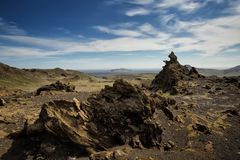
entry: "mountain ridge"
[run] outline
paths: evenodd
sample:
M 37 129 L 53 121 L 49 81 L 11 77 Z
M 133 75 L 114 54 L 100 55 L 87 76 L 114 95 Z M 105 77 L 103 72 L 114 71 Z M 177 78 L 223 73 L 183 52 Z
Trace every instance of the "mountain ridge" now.
M 240 76 L 240 65 L 239 65 L 226 69 L 220 69 L 204 68 L 196 68 L 198 72 L 206 76 L 217 76 L 221 77 L 228 76 Z M 193 66 L 189 65 L 184 65 L 189 69 Z

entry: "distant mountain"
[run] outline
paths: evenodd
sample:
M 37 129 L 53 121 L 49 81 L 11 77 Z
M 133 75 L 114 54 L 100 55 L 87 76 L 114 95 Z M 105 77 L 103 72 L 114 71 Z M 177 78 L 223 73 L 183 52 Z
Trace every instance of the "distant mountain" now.
M 224 69 L 224 74 L 238 74 L 239 76 L 240 70 L 240 65 L 236 66 L 232 68 L 225 70 Z
M 132 70 L 124 68 L 120 68 L 118 69 L 114 69 L 110 70 L 110 72 L 119 73 L 127 73 L 132 72 Z
M 201 68 L 197 68 L 197 71 L 201 74 L 207 76 L 211 76 L 213 75 L 221 77 L 226 76 L 240 76 L 240 65 L 236 66 L 232 68 L 222 70 L 216 69 Z M 189 65 L 184 65 L 190 69 L 192 67 Z

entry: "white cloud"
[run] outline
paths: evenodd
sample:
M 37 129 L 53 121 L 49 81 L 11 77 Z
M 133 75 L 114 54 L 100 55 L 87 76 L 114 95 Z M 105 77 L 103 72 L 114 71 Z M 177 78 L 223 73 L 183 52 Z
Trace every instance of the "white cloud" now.
M 2 18 L 0 16 L 0 33 L 6 34 L 19 35 L 24 35 L 27 33 L 22 29 L 18 28 L 15 23 L 11 22 L 7 22 Z
M 100 31 L 103 32 L 114 35 L 121 36 L 134 37 L 138 37 L 142 36 L 142 34 L 136 31 L 125 29 L 111 29 L 107 27 L 101 26 L 96 26 L 93 28 L 95 28 Z
M 150 4 L 154 2 L 154 0 L 130 0 L 129 3 L 137 4 L 141 5 L 145 5 Z
M 139 27 L 140 31 L 151 34 L 156 34 L 157 31 L 156 30 L 151 24 L 147 23 L 144 24 L 140 26 Z
M 43 38 L 27 36 L 1 35 L 0 39 L 16 42 L 20 44 L 35 47 L 29 48 L 17 48 L 8 46 L 8 48 L 0 47 L 0 55 L 22 55 L 37 56 L 35 55 L 43 56 L 75 53 L 88 52 L 112 52 L 117 51 L 121 52 L 130 51 L 160 51 L 168 53 L 171 49 L 177 52 L 192 52 L 200 54 L 204 56 L 218 55 L 223 53 L 231 47 L 240 43 L 240 38 L 239 34 L 240 28 L 240 15 L 236 15 L 234 16 L 228 16 L 206 20 L 192 21 L 182 21 L 175 18 L 176 24 L 171 27 L 167 31 L 163 31 L 159 28 L 155 27 L 149 23 L 139 24 L 128 22 L 132 25 L 120 25 L 116 24 L 110 27 L 100 26 L 96 26 L 95 28 L 102 32 L 118 36 L 116 38 L 84 40 L 79 41 L 75 39 L 59 39 Z M 175 36 L 180 33 L 182 37 Z M 40 49 L 45 47 L 45 50 Z M 39 48 L 34 50 L 33 48 Z
M 174 14 L 169 14 L 165 15 L 161 15 L 161 23 L 166 25 L 168 22 L 176 18 L 176 15 Z
M 240 14 L 240 0 L 235 0 L 237 1 L 230 1 L 230 7 L 223 10 L 223 12 L 229 13 L 232 14 Z
M 175 27 L 177 29 L 176 30 L 180 28 L 181 29 L 177 31 L 179 32 L 187 32 L 193 35 L 190 38 L 193 40 L 197 40 L 197 43 L 194 43 L 190 45 L 180 45 L 182 46 L 178 48 L 184 50 L 186 50 L 192 48 L 201 51 L 203 55 L 212 55 L 220 53 L 225 49 L 235 45 L 240 44 L 240 35 L 239 37 L 240 29 L 240 15 L 237 15 L 233 16 L 229 16 L 217 18 L 209 20 L 202 21 L 188 22 L 180 21 L 174 26 L 173 31 Z M 177 25 L 180 24 L 182 25 Z
M 20 43 L 29 45 L 40 46 L 49 48 L 58 49 L 60 50 L 64 48 L 70 47 L 74 45 L 76 45 L 79 43 L 75 42 L 65 39 L 58 39 L 44 38 L 28 36 L 24 36 L 10 35 L 0 35 L 0 39 L 4 39 Z
M 135 22 L 126 22 L 122 23 L 119 23 L 111 25 L 112 28 L 118 28 L 116 27 L 120 28 L 125 29 L 133 27 L 134 27 L 138 24 Z
M 163 32 L 158 29 L 157 29 L 150 24 L 149 23 L 145 23 L 141 25 L 138 28 L 138 30 L 147 36 L 154 37 L 158 39 L 159 40 L 165 40 L 169 39 L 171 35 L 167 33 Z
M 206 5 L 210 2 L 214 2 L 218 4 L 223 2 L 225 0 L 207 0 L 203 1 L 189 0 L 160 0 L 162 1 L 156 0 L 124 0 L 121 1 L 119 0 L 118 3 L 130 3 L 140 7 L 141 8 L 132 8 L 124 13 L 128 16 L 144 15 L 148 15 L 153 13 L 157 13 L 166 12 L 168 9 L 175 8 L 186 13 L 191 13 L 198 10 Z
M 165 0 L 161 1 L 161 2 L 157 4 L 157 7 L 164 9 L 172 8 L 176 8 L 182 11 L 188 12 L 186 13 L 192 12 L 202 7 L 203 5 L 203 3 L 198 2 L 191 0 L 180 0 L 182 1 L 176 0 Z
M 80 34 L 78 34 L 77 37 L 80 38 L 84 38 L 86 37 Z
M 124 13 L 128 16 L 132 17 L 133 16 L 143 15 L 147 15 L 150 14 L 150 11 L 146 9 L 142 8 L 133 8 L 135 9 L 131 9 L 125 12 L 127 13 Z
M 23 57 L 42 57 L 52 55 L 56 55 L 57 52 L 53 52 L 45 50 L 35 48 L 25 47 L 21 47 L 5 46 L 0 46 L 0 56 L 6 56 Z

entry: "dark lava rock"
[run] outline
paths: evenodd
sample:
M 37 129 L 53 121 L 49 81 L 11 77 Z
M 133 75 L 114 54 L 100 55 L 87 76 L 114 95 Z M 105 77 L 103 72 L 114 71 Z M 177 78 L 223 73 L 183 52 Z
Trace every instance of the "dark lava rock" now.
M 193 128 L 193 129 L 205 134 L 210 134 L 211 133 L 208 127 L 202 124 L 198 123 L 197 123 L 192 126 Z
M 228 109 L 222 112 L 223 113 L 230 114 L 231 115 L 238 116 L 239 114 L 237 110 L 232 109 Z
M 0 98 L 0 106 L 4 106 L 6 103 L 4 99 Z
M 209 90 L 210 89 L 212 88 L 208 85 L 206 85 L 205 88 Z
M 169 54 L 170 61 L 163 61 L 167 64 L 163 67 L 163 69 L 155 78 L 152 82 L 150 88 L 154 91 L 161 90 L 164 92 L 169 92 L 172 94 L 177 94 L 178 92 L 178 88 L 177 90 L 178 84 L 178 82 L 182 80 L 189 80 L 192 78 L 198 78 L 202 77 L 197 71 L 195 68 L 191 68 L 190 72 L 187 67 L 182 65 L 178 62 L 177 57 L 174 53 L 175 52 L 171 52 L 170 56 Z
M 80 104 L 75 102 L 61 101 L 54 101 L 44 105 L 42 108 L 39 118 L 36 123 L 27 127 L 28 134 L 32 134 L 30 132 L 36 133 L 37 127 L 41 131 L 45 131 L 54 135 L 63 141 L 70 141 L 85 149 L 90 153 L 95 153 L 95 151 L 103 151 L 115 146 L 128 144 L 140 148 L 144 147 L 148 148 L 160 145 L 162 130 L 159 124 L 155 122 L 152 118 L 155 111 L 155 106 L 158 106 L 161 101 L 158 97 L 147 96 L 144 91 L 122 80 L 116 80 L 112 87 L 108 86 L 99 93 L 98 95 L 90 97 L 87 101 Z
M 74 92 L 75 90 L 75 86 L 69 84 L 65 84 L 59 81 L 56 81 L 58 82 L 52 84 L 43 86 L 38 89 L 37 90 L 36 95 L 40 95 L 42 91 L 59 91 Z

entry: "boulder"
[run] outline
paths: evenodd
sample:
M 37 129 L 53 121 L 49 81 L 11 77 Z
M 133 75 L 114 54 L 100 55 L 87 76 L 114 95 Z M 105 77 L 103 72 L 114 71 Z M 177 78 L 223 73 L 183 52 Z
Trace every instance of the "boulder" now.
M 38 89 L 37 90 L 36 95 L 40 95 L 42 93 L 40 92 L 47 91 L 59 91 L 74 92 L 75 90 L 75 86 L 69 84 L 65 84 L 59 81 L 55 82 L 57 83 L 51 83 L 53 84 L 43 86 Z
M 192 127 L 193 129 L 199 132 L 206 134 L 210 134 L 211 133 L 209 128 L 205 125 L 200 123 L 195 123 Z

